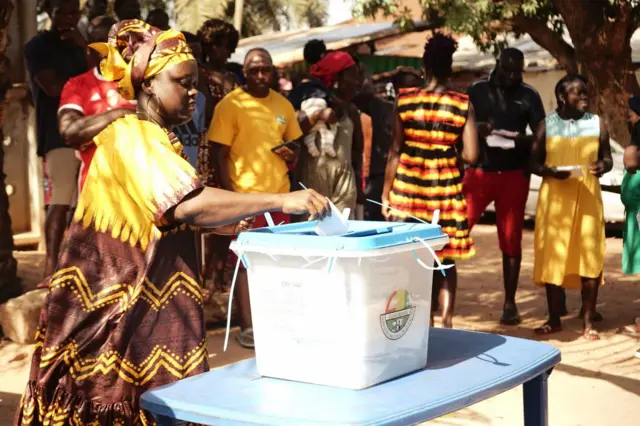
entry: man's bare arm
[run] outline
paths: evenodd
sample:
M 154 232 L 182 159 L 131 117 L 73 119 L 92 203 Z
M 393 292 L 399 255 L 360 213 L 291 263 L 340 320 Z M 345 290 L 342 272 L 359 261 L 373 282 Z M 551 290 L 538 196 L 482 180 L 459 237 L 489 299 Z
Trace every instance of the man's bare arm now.
M 126 115 L 135 113 L 135 109 L 123 108 L 119 108 L 100 114 L 86 117 L 81 112 L 71 109 L 64 109 L 59 112 L 58 117 L 58 125 L 61 136 L 66 144 L 75 149 L 79 149 L 85 144 L 89 142 L 107 127 L 114 121 Z
M 214 168 L 216 179 L 221 187 L 221 188 L 230 191 L 234 191 L 231 182 L 228 162 L 230 154 L 230 147 L 225 145 L 209 141 L 212 145 Z

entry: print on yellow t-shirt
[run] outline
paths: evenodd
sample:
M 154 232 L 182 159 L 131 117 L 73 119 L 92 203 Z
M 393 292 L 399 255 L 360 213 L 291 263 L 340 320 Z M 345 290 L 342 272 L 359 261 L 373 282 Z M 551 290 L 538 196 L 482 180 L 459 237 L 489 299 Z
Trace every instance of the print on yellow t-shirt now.
M 271 151 L 275 146 L 300 138 L 302 134 L 294 108 L 286 98 L 272 90 L 267 98 L 255 98 L 241 88 L 237 88 L 226 96 L 217 106 L 208 133 L 208 140 L 230 147 L 229 168 L 230 178 L 234 191 L 246 193 L 287 193 L 290 189 L 287 165 L 279 156 Z

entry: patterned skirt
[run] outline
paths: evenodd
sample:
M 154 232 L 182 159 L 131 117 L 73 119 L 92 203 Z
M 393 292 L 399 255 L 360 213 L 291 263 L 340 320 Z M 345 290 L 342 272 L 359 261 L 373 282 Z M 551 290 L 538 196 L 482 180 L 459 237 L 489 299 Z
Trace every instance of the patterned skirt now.
M 390 206 L 402 212 L 392 211 L 392 221 L 416 221 L 410 216 L 431 222 L 435 210 L 440 210 L 439 222 L 443 232 L 449 236 L 451 242 L 438 253 L 441 259 L 457 260 L 472 258 L 475 254 L 475 246 L 469 234 L 467 207 L 462 188 L 462 178 L 454 146 L 429 144 L 407 141 L 403 147 L 396 176 L 390 195 Z
M 195 234 L 189 229 L 168 232 L 166 236 L 150 245 L 147 252 L 93 229 L 74 222 L 71 226 L 60 257 L 59 268 L 51 278 L 47 299 L 41 314 L 29 380 L 14 422 L 14 426 L 155 426 L 154 418 L 140 408 L 139 397 L 147 390 L 209 371 L 201 292 L 196 278 L 198 265 L 194 244 Z

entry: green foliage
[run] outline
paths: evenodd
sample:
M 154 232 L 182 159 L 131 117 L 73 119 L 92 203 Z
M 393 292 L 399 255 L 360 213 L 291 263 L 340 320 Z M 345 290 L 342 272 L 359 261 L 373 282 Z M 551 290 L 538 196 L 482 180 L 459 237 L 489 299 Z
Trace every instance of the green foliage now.
M 243 36 L 252 36 L 271 31 L 278 31 L 285 27 L 298 27 L 302 26 L 315 27 L 324 25 L 328 16 L 328 0 L 244 0 L 243 27 Z M 140 0 L 144 16 L 151 9 L 162 8 L 168 11 L 173 11 L 173 17 L 179 29 L 195 33 L 206 20 L 212 18 L 218 18 L 232 23 L 234 14 L 235 0 Z M 50 0 L 37 0 L 37 4 L 40 11 L 44 10 Z M 101 0 L 112 10 L 114 0 Z M 87 1 L 83 0 L 82 5 Z
M 174 2 L 174 18 L 179 29 L 186 31 L 196 33 L 203 23 L 207 20 L 214 17 L 219 17 L 224 11 L 225 2 L 221 0 L 178 0 Z
M 299 26 L 304 25 L 315 27 L 323 25 L 327 18 L 327 2 L 322 0 L 245 0 L 243 18 L 243 36 L 249 36 L 258 35 L 270 31 L 279 31 L 284 26 Z M 179 28 L 195 33 L 205 20 L 214 17 L 232 22 L 235 8 L 235 0 L 173 0 L 176 21 Z
M 470 35 L 482 50 L 496 52 L 506 44 L 506 35 L 513 29 L 506 23 L 516 14 L 521 13 L 528 17 L 538 19 L 549 24 L 556 32 L 561 33 L 564 25 L 561 17 L 555 9 L 551 1 L 543 0 L 502 1 L 498 0 L 419 0 L 423 10 L 423 18 L 431 22 L 439 22 L 444 27 L 456 32 Z M 381 12 L 387 16 L 396 16 L 399 23 L 408 20 L 409 11 L 401 6 L 394 0 L 358 0 L 355 13 L 360 16 L 373 16 Z
M 527 19 L 540 21 L 558 35 L 562 35 L 565 31 L 564 21 L 554 4 L 553 0 L 419 0 L 425 19 L 432 22 L 440 22 L 442 26 L 459 33 L 470 35 L 482 50 L 497 53 L 506 43 L 506 35 L 512 33 L 518 36 L 522 34 L 520 28 L 511 25 L 512 19 L 518 15 Z M 365 17 L 373 17 L 380 13 L 386 16 L 395 16 L 399 24 L 409 20 L 409 11 L 401 5 L 402 0 L 357 0 L 355 14 Z M 618 18 L 621 11 L 621 6 L 631 7 L 631 14 L 637 21 L 640 17 L 640 0 L 583 0 L 575 3 L 577 8 L 587 7 L 593 10 L 602 9 L 604 16 L 610 20 Z M 405 22 L 403 28 L 411 28 Z

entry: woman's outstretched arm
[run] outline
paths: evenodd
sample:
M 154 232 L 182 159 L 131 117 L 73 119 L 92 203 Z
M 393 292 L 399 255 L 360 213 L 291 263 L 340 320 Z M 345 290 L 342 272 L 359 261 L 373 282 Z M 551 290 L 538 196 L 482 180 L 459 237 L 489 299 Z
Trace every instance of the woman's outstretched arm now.
M 308 190 L 282 194 L 249 194 L 232 192 L 214 188 L 207 187 L 193 192 L 186 197 L 175 207 L 167 212 L 167 216 L 170 221 L 175 221 L 201 227 L 215 227 L 233 223 L 248 217 L 256 216 L 265 212 L 280 211 L 290 214 L 309 214 L 312 219 L 320 219 L 330 214 L 329 200 L 312 190 Z

